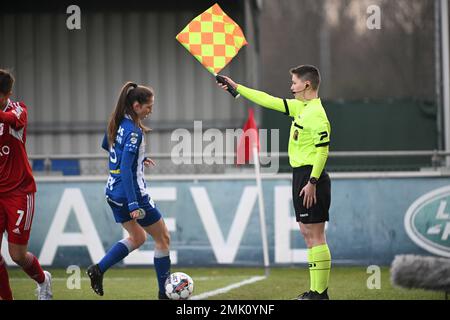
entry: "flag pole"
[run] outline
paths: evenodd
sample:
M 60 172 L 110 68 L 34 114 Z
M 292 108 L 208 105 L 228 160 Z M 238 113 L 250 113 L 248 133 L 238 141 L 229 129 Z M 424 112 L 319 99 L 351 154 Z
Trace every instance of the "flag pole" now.
M 268 277 L 270 272 L 268 244 L 265 218 L 264 203 L 262 186 L 260 169 L 260 165 L 259 156 L 256 143 L 254 141 L 252 146 L 254 163 L 256 180 L 258 196 L 259 212 L 261 232 L 262 241 L 265 273 L 265 276 Z

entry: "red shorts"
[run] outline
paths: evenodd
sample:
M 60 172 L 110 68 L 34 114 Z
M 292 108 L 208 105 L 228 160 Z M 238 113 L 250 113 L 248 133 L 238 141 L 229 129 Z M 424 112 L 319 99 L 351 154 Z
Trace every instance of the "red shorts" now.
M 13 244 L 24 245 L 28 244 L 34 212 L 34 206 L 35 194 L 33 193 L 18 196 L 6 197 L 0 197 L 0 238 L 6 230 L 8 234 L 8 242 Z

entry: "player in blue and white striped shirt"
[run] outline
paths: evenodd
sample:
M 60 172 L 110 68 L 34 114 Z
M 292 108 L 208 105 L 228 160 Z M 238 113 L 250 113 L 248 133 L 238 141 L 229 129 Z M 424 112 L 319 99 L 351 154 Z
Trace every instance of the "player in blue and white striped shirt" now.
M 170 263 L 169 252 L 170 236 L 161 214 L 150 197 L 147 193 L 144 177 L 144 166 L 154 165 L 153 161 L 145 156 L 145 133 L 150 130 L 141 123 L 152 111 L 154 100 L 154 93 L 152 89 L 129 82 L 122 89 L 117 105 L 112 115 L 101 147 L 109 152 L 109 169 L 110 173 L 106 187 L 106 199 L 112 210 L 116 222 L 121 224 L 129 233 L 129 237 L 121 240 L 114 245 L 100 262 L 89 267 L 87 272 L 91 280 L 91 285 L 96 294 L 103 295 L 103 275 L 109 268 L 123 259 L 132 251 L 138 248 L 146 242 L 146 233 L 150 234 L 155 242 L 154 266 L 156 271 L 159 288 L 159 299 L 167 299 L 164 288 L 165 281 L 170 274 Z

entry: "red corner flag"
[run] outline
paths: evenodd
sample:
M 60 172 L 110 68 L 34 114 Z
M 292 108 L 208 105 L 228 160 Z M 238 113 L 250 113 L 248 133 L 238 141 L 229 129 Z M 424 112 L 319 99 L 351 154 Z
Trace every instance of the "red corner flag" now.
M 255 144 L 259 153 L 260 146 L 259 141 L 258 130 L 254 116 L 254 110 L 249 108 L 248 118 L 243 128 L 243 133 L 240 138 L 237 149 L 237 165 L 245 164 L 250 161 L 253 157 L 252 156 L 253 152 L 252 149 Z

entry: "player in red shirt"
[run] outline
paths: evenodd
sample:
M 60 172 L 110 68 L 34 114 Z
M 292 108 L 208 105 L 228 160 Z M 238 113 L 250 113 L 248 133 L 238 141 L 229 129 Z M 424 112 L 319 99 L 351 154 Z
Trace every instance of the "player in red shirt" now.
M 37 258 L 31 253 L 27 249 L 34 212 L 34 204 L 36 187 L 25 148 L 27 117 L 27 107 L 21 102 L 14 102 L 10 100 L 14 79 L 10 73 L 0 69 L 0 246 L 3 239 L 3 234 L 6 230 L 8 237 L 8 245 L 9 253 L 14 262 L 20 266 L 31 278 L 37 282 L 39 300 L 48 300 L 52 299 L 51 282 L 51 276 L 49 272 L 43 271 Z M 13 300 L 6 267 L 6 263 L 0 253 L 0 299 Z

